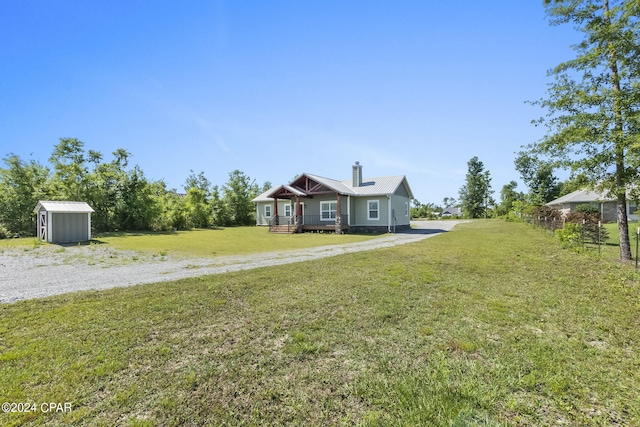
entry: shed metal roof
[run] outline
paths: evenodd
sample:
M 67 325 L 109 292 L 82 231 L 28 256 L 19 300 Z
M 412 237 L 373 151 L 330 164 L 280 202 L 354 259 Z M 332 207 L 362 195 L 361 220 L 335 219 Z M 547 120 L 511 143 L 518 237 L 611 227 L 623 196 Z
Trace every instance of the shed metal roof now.
M 49 212 L 64 213 L 91 213 L 95 211 L 85 202 L 65 201 L 39 201 L 35 208 L 33 212 L 36 213 L 42 208 Z

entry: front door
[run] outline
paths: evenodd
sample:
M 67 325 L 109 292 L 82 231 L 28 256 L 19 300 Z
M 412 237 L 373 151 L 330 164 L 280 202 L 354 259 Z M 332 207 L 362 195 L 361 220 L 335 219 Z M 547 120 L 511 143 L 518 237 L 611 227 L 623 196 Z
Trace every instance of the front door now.
M 47 216 L 46 212 L 40 212 L 39 225 L 39 236 L 40 240 L 46 241 L 47 239 L 47 222 L 46 218 Z

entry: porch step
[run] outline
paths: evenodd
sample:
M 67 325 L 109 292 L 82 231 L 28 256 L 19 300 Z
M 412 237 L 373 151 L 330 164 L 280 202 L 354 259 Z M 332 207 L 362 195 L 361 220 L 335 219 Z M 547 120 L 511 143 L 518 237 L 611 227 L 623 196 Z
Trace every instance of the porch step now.
M 294 234 L 296 231 L 296 227 L 292 225 L 291 226 L 287 225 L 275 225 L 270 227 L 269 232 L 273 233 L 288 234 Z

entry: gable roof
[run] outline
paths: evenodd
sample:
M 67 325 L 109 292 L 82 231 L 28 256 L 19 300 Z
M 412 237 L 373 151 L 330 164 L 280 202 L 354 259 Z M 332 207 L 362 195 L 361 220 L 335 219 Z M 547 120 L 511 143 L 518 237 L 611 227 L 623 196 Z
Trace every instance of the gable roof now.
M 562 205 L 572 203 L 589 203 L 607 201 L 615 200 L 613 198 L 607 197 L 602 193 L 590 190 L 578 190 L 563 196 L 559 198 L 547 203 L 547 205 L 551 206 L 556 205 Z
M 340 181 L 311 174 L 305 173 L 301 176 L 305 176 L 341 194 L 346 195 L 356 195 L 357 193 L 352 190 L 350 186 L 345 185 L 344 181 Z
M 273 187 L 258 196 L 251 201 L 256 202 L 273 201 L 272 195 L 283 188 L 301 196 L 305 196 L 305 193 L 292 187 L 291 184 L 303 177 L 306 177 L 341 195 L 356 196 L 368 196 L 387 195 L 394 194 L 403 183 L 410 199 L 413 199 L 413 194 L 404 175 L 363 179 L 361 185 L 353 188 L 351 180 L 344 180 L 340 181 L 307 173 L 304 173 L 292 181 L 289 185 Z
M 36 213 L 42 208 L 49 212 L 62 213 L 91 213 L 95 211 L 85 202 L 65 201 L 39 201 L 35 208 L 33 212 Z
M 442 215 L 461 215 L 461 209 L 458 207 L 448 207 L 443 210 Z
M 348 180 L 340 181 L 346 186 L 353 190 L 356 195 L 362 196 L 383 195 L 394 194 L 403 182 L 410 198 L 413 199 L 413 194 L 404 175 L 399 176 L 394 176 L 370 178 L 363 179 L 363 181 L 360 186 L 356 187 L 351 186 L 352 181 Z

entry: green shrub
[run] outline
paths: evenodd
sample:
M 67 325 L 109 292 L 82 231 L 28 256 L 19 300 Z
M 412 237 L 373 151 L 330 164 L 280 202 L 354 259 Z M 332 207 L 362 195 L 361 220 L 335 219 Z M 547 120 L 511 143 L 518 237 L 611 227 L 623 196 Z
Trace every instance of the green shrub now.
M 582 228 L 582 224 L 577 224 L 570 222 L 566 222 L 563 228 L 555 230 L 555 233 L 559 240 L 565 245 L 572 246 L 576 246 L 581 244 Z
M 10 231 L 3 225 L 5 224 L 0 223 L 0 239 L 6 239 L 10 237 Z
M 582 226 L 583 238 L 584 242 L 589 243 L 598 244 L 599 241 L 602 242 L 606 241 L 609 237 L 606 229 L 598 226 L 601 222 L 600 213 L 596 207 L 593 213 L 593 206 L 589 205 L 579 205 L 575 211 L 569 213 L 566 218 L 566 222 L 568 222 Z M 577 209 L 582 207 L 582 209 Z
M 582 205 L 578 205 L 575 209 L 575 213 L 576 212 L 587 214 L 600 214 L 600 211 L 598 207 L 590 204 L 580 204 Z
M 523 220 L 521 216 L 517 213 L 513 211 L 509 211 L 504 217 L 504 219 L 508 222 L 522 222 Z
M 532 215 L 532 219 L 534 224 L 550 231 L 554 231 L 562 227 L 564 222 L 562 214 L 559 210 L 552 208 L 548 206 L 536 206 L 533 210 Z

